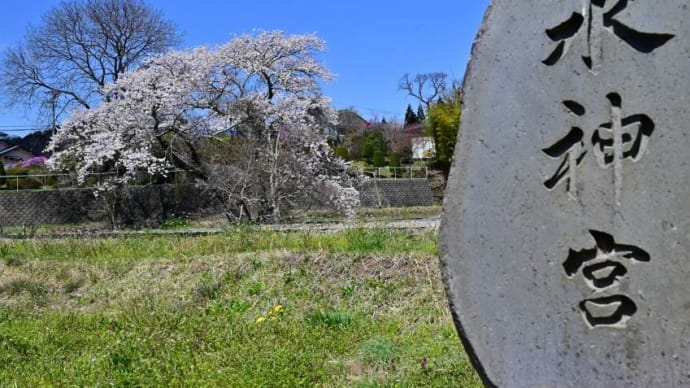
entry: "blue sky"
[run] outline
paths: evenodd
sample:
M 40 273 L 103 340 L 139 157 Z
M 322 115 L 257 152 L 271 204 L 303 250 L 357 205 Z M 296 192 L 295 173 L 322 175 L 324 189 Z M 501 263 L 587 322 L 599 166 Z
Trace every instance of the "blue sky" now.
M 320 0 L 233 0 L 200 0 L 193 2 L 162 0 L 148 0 L 149 4 L 161 10 L 166 17 L 176 23 L 184 34 L 181 48 L 202 45 L 212 46 L 226 42 L 236 35 L 250 32 L 255 29 L 282 30 L 288 33 L 316 33 L 327 42 L 328 50 L 320 58 L 338 78 L 324 86 L 324 94 L 330 96 L 337 108 L 353 107 L 365 118 L 381 117 L 402 119 L 407 104 L 412 103 L 415 109 L 418 103 L 397 89 L 398 80 L 406 73 L 444 72 L 455 78 L 463 77 L 474 37 L 490 0 L 441 0 L 426 2 L 403 0 L 392 1 L 360 0 L 336 1 Z M 32 0 L 28 1 L 6 0 L 0 15 L 0 50 L 20 41 L 28 25 L 39 23 L 43 14 L 53 7 L 59 5 L 60 0 Z M 3 106 L 0 110 L 0 131 L 16 128 L 34 128 L 37 124 L 34 119 L 20 109 L 9 110 Z M 23 132 L 12 132 L 19 136 Z

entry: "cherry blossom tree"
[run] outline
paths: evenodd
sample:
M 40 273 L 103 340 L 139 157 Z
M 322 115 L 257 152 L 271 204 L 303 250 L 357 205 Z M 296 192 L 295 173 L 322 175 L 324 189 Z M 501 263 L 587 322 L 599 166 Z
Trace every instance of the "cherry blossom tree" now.
M 203 47 L 182 51 L 174 51 L 148 59 L 139 69 L 124 74 L 115 82 L 104 87 L 105 102 L 95 109 L 74 111 L 54 136 L 48 149 L 54 153 L 49 163 L 55 169 L 73 168 L 82 180 L 86 174 L 96 171 L 115 171 L 114 183 L 129 183 L 138 173 L 163 174 L 171 167 L 180 168 L 190 172 L 206 185 L 224 193 L 233 207 L 252 219 L 278 221 L 290 209 L 321 201 L 349 213 L 358 203 L 358 193 L 352 186 L 353 180 L 342 161 L 334 156 L 322 132 L 325 124 L 335 122 L 337 118 L 328 98 L 321 94 L 319 82 L 331 79 L 332 75 L 314 56 L 325 48 L 323 41 L 314 35 L 288 35 L 276 31 L 242 35 L 214 49 Z

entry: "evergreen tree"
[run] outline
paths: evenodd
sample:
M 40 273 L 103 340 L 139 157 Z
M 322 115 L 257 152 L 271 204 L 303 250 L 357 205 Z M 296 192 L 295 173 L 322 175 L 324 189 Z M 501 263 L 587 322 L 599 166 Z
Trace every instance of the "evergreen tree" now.
M 373 163 L 374 167 L 383 167 L 386 165 L 384 152 L 380 150 L 376 150 L 373 154 Z
M 391 153 L 389 156 L 389 163 L 391 167 L 400 167 L 400 154 L 398 153 Z
M 339 146 L 334 149 L 334 151 L 335 155 L 346 161 L 349 160 L 349 153 L 348 149 L 344 146 Z
M 407 126 L 418 122 L 419 121 L 419 117 L 414 112 L 409 103 L 405 114 L 405 118 L 404 125 Z
M 416 116 L 418 120 L 420 122 L 425 120 L 426 118 L 423 106 L 420 104 L 419 103 Z
M 368 142 L 364 142 L 362 146 L 360 156 L 361 154 L 361 159 L 368 162 L 371 158 L 372 157 L 374 152 L 375 152 L 374 146 L 372 143 Z

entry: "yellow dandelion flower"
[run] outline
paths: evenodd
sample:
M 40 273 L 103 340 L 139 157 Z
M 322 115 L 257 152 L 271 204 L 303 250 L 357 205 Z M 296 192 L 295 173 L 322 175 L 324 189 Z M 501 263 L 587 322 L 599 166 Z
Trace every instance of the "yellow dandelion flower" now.
M 266 320 L 266 317 L 260 316 L 256 319 L 255 323 L 258 324 L 260 324 Z
M 277 315 L 283 312 L 284 309 L 282 305 L 275 305 L 271 311 L 273 314 Z

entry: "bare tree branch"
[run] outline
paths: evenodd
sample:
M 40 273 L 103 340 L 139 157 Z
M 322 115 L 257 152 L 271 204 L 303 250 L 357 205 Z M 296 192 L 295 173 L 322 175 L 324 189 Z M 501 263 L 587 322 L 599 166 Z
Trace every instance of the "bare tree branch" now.
M 436 98 L 440 97 L 445 93 L 447 86 L 447 74 L 439 72 L 416 74 L 414 78 L 410 78 L 410 75 L 406 73 L 399 82 L 398 89 L 405 91 L 409 95 L 415 98 L 425 105 L 427 111 L 431 104 Z
M 101 88 L 108 83 L 116 81 L 121 74 L 137 65 L 146 56 L 161 53 L 179 42 L 179 35 L 175 26 L 142 0 L 68 0 L 45 14 L 40 24 L 28 28 L 22 43 L 5 51 L 2 57 L 0 73 L 0 88 L 11 106 L 23 105 L 27 107 L 50 107 L 59 112 L 65 112 L 77 107 L 90 108 L 98 104 L 103 98 Z

